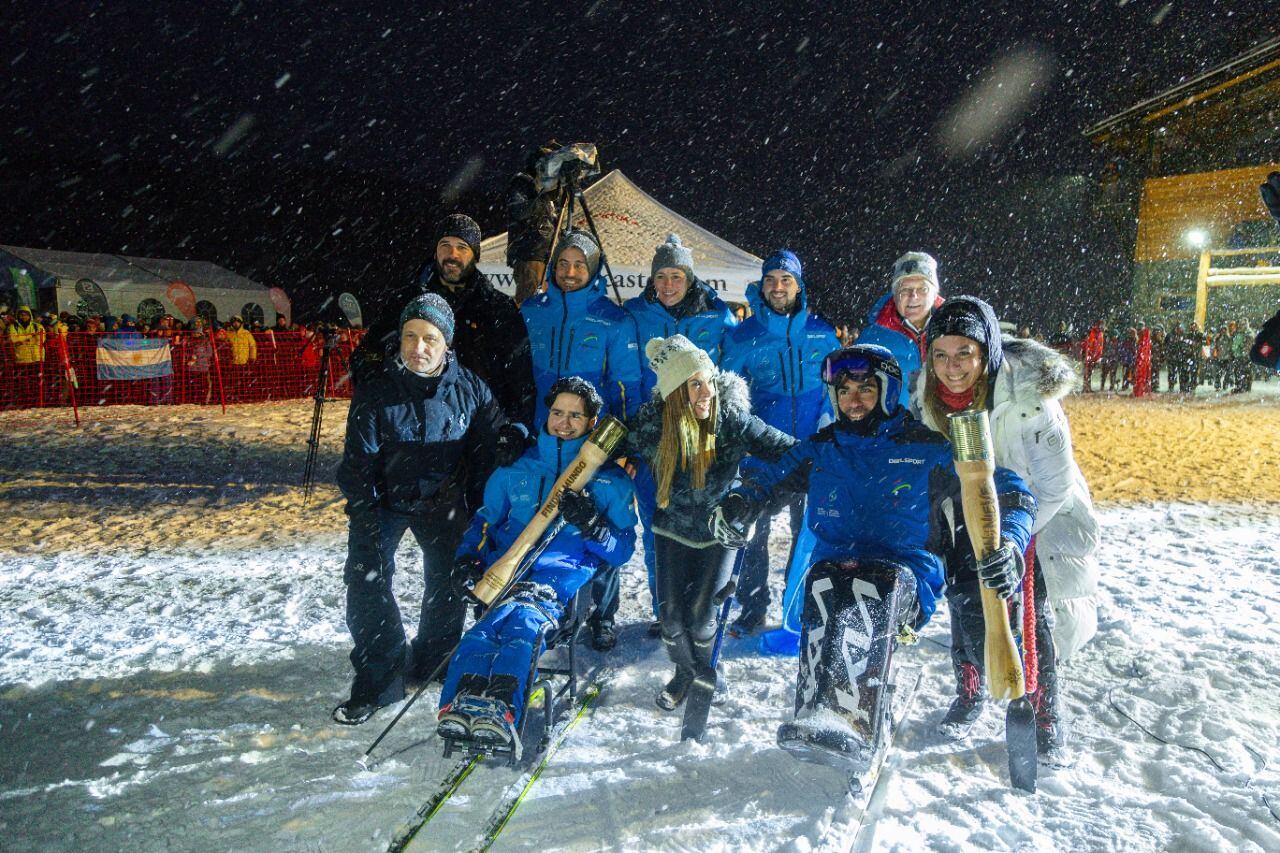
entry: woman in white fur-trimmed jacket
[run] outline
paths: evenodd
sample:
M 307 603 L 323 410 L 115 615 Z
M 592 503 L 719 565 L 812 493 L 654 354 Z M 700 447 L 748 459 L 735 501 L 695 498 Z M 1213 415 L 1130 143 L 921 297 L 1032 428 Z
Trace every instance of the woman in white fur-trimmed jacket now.
M 973 297 L 956 297 L 935 311 L 928 328 L 926 366 L 918 376 L 911 404 L 926 425 L 945 433 L 947 412 L 982 406 L 989 411 L 996 465 L 1009 468 L 1024 478 L 1038 505 L 1033 529 L 1037 567 L 1053 617 L 1051 632 L 1056 661 L 1067 659 L 1096 634 L 1099 527 L 1087 484 L 1073 456 L 1070 428 L 1059 400 L 1075 387 L 1076 376 L 1068 359 L 1034 341 L 1001 337 L 993 310 L 985 303 Z M 1042 654 L 1041 672 L 1049 707 L 1038 709 L 1041 725 L 1055 723 L 1056 663 Z M 967 714 L 975 719 L 980 703 Z

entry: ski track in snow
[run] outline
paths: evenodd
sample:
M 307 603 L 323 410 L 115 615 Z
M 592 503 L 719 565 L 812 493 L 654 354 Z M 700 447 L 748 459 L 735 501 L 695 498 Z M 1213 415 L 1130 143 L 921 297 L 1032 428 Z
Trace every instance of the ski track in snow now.
M 435 690 L 429 690 L 363 770 L 354 762 L 392 714 L 390 708 L 356 731 L 331 725 L 327 711 L 345 695 L 349 676 L 341 574 L 346 542 L 337 526 L 289 546 L 261 539 L 253 546 L 191 548 L 148 543 L 143 557 L 127 549 L 49 548 L 0 555 L 0 836 L 17 849 L 381 850 L 449 767 L 434 732 Z M 1278 850 L 1280 829 L 1261 797 L 1280 810 L 1280 771 L 1270 765 L 1280 733 L 1280 664 L 1271 614 L 1280 609 L 1280 570 L 1274 558 L 1280 506 L 1141 504 L 1103 506 L 1105 598 L 1100 635 L 1063 669 L 1063 699 L 1071 721 L 1074 767 L 1042 772 L 1038 795 L 1009 789 L 1000 714 L 990 709 L 967 743 L 944 743 L 933 731 L 952 693 L 945 608 L 903 658 L 924 665 L 924 682 L 888 761 L 861 850 Z M 724 659 L 729 701 L 713 710 L 706 744 L 679 743 L 679 714 L 661 714 L 652 703 L 670 670 L 659 644 L 645 637 L 649 599 L 639 557 L 624 571 L 620 672 L 532 790 L 495 849 L 584 850 L 810 850 L 830 821 L 842 819 L 843 778 L 836 772 L 795 761 L 774 746 L 774 733 L 791 706 L 796 661 L 759 658 L 747 643 L 727 643 Z M 421 834 L 412 850 L 470 849 L 493 803 L 518 772 L 484 763 Z M 405 614 L 415 614 L 422 594 L 416 552 L 402 548 L 397 588 Z M 1167 741 L 1203 748 L 1226 768 L 1221 773 L 1202 755 L 1151 740 L 1111 707 L 1109 693 L 1120 707 Z M 771 548 L 779 562 L 789 542 L 779 515 Z M 178 519 L 198 527 L 204 510 L 181 509 Z M 780 579 L 775 577 L 774 622 L 779 618 Z

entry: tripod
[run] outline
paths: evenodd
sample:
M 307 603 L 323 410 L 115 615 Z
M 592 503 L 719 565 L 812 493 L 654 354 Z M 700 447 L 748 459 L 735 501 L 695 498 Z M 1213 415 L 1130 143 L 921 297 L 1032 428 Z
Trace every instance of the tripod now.
M 305 508 L 314 489 L 315 470 L 320 440 L 324 403 L 330 402 L 326 395 L 330 361 L 337 344 L 338 336 L 336 329 L 326 327 L 323 331 L 324 339 L 321 360 L 317 377 L 317 386 L 314 398 L 314 404 L 303 482 L 303 508 Z
M 552 261 L 558 241 L 572 229 L 575 202 L 580 205 L 592 237 L 601 248 L 601 263 L 604 268 L 616 301 L 620 306 L 623 300 L 609 265 L 605 248 L 582 190 L 578 183 L 578 169 L 562 173 L 564 199 L 561 204 L 557 225 L 548 260 L 548 265 Z

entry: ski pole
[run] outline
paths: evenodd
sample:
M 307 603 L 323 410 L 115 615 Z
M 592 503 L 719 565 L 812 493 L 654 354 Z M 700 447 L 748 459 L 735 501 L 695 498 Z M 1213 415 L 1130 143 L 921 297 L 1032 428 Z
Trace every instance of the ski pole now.
M 563 518 L 557 518 L 554 524 L 546 531 L 536 547 L 525 557 L 518 571 L 514 573 L 511 579 L 484 609 L 476 620 L 477 624 L 504 600 L 503 596 L 529 573 L 537 560 L 566 523 Z M 451 660 L 461 643 L 461 638 L 422 682 L 414 693 L 357 761 L 362 768 L 367 770 L 370 755 L 426 690 Z

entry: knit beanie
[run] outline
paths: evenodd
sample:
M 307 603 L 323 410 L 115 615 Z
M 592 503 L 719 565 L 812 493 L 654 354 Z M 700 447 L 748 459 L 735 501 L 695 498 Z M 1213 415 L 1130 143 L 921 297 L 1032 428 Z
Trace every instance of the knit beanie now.
M 779 270 L 790 273 L 803 290 L 804 284 L 802 273 L 802 264 L 797 255 L 790 250 L 780 249 L 768 257 L 762 265 L 762 277 L 773 271 Z
M 896 291 L 899 282 L 903 279 L 910 276 L 923 276 L 928 280 L 935 290 L 940 290 L 936 260 L 927 253 L 919 252 L 907 252 L 894 262 L 891 281 L 891 290 Z
M 401 312 L 399 324 L 402 331 L 406 322 L 412 319 L 421 319 L 436 327 L 444 337 L 447 346 L 452 346 L 454 331 L 454 314 L 444 298 L 435 293 L 426 293 L 412 299 Z
M 650 339 L 645 347 L 645 353 L 651 367 L 657 375 L 657 384 L 661 397 L 665 399 L 698 372 L 705 372 L 712 377 L 718 372 L 709 354 L 694 345 L 687 337 L 678 334 L 665 339 L 659 338 Z
M 474 260 L 478 263 L 480 258 L 482 234 L 479 224 L 466 214 L 454 213 L 443 218 L 438 225 L 435 243 L 439 244 L 440 240 L 446 237 L 453 237 L 464 240 L 470 247 L 474 256 Z
M 987 374 L 993 377 L 1003 363 L 1003 350 L 999 325 L 993 308 L 981 299 L 969 296 L 959 296 L 948 300 L 932 312 L 926 328 L 926 347 L 938 338 L 947 335 L 960 335 L 976 341 L 984 347 L 987 355 Z
M 678 268 L 683 271 L 691 286 L 694 280 L 692 252 L 682 244 L 680 237 L 674 233 L 670 233 L 667 237 L 665 242 L 656 247 L 651 266 L 651 277 L 656 277 L 658 270 L 665 268 Z
M 589 268 L 591 280 L 595 278 L 599 270 L 601 251 L 600 247 L 589 232 L 577 229 L 573 229 L 560 240 L 556 247 L 552 262 L 553 269 L 564 250 L 571 247 L 579 249 L 584 253 Z

